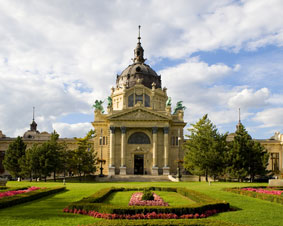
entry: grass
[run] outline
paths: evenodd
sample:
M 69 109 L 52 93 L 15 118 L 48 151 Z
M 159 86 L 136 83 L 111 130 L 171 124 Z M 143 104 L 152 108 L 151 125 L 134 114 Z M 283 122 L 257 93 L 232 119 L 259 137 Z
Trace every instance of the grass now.
M 178 186 L 198 191 L 215 198 L 229 202 L 233 206 L 242 210 L 222 213 L 209 218 L 231 222 L 247 224 L 253 226 L 283 226 L 283 205 L 270 202 L 223 191 L 222 189 L 226 187 L 233 187 L 264 186 L 268 184 L 244 183 L 214 183 L 210 186 L 204 182 L 182 182 L 178 183 L 168 182 L 129 182 L 127 183 L 66 183 L 68 191 L 60 193 L 37 200 L 27 203 L 0 210 L 0 225 L 22 226 L 25 225 L 33 226 L 68 225 L 72 226 L 79 225 L 84 225 L 97 222 L 102 219 L 97 219 L 87 216 L 63 213 L 62 209 L 72 202 L 77 201 L 94 193 L 100 189 L 107 187 L 124 187 L 167 186 L 175 187 Z M 42 182 L 8 182 L 8 187 L 22 187 L 27 186 L 50 187 L 54 187 L 62 185 L 62 183 Z M 126 197 L 120 199 L 114 195 L 113 200 L 120 202 L 126 202 Z
M 156 194 L 160 196 L 163 200 L 169 204 L 169 206 L 173 206 L 188 205 L 195 203 L 195 202 L 186 197 L 181 195 L 176 192 L 172 192 L 158 191 L 154 191 Z
M 113 192 L 105 201 L 104 199 L 104 203 L 112 204 L 115 205 L 115 204 L 117 205 L 121 205 L 128 206 L 128 204 L 133 193 L 137 192 L 135 191 L 124 191 L 122 192 Z

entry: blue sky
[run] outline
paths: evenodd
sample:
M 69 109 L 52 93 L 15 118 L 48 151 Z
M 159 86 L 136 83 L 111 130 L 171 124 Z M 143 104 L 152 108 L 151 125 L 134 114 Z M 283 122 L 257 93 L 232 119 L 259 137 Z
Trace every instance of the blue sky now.
M 142 44 L 148 64 L 161 75 L 162 85 L 168 87 L 168 95 L 172 98 L 173 104 L 182 99 L 186 106 L 185 119 L 188 124 L 187 128 L 206 113 L 221 132 L 233 132 L 238 119 L 238 109 L 241 108 L 241 120 L 254 138 L 269 138 L 277 131 L 283 132 L 283 92 L 281 87 L 283 82 L 283 22 L 282 18 L 283 4 L 282 0 L 245 0 L 241 1 L 225 0 L 212 1 L 206 0 L 193 1 L 181 0 L 172 1 L 164 0 L 111 1 L 85 0 L 81 1 L 71 0 L 26 0 L 0 1 L 0 130 L 8 136 L 22 135 L 29 127 L 32 117 L 32 107 L 36 106 L 36 119 L 39 131 L 48 131 L 57 130 L 62 137 L 81 137 L 92 127 L 90 122 L 94 119 L 92 105 L 96 99 L 104 100 L 109 96 L 111 87 L 115 85 L 116 76 L 130 64 L 137 41 L 137 26 L 141 25 Z

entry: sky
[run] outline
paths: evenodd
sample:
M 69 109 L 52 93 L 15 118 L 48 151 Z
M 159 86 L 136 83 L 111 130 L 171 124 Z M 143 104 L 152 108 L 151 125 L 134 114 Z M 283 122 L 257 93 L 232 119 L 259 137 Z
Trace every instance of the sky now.
M 221 133 L 235 132 L 235 127 L 238 122 L 238 109 L 241 108 L 241 120 L 253 138 L 267 139 L 271 137 L 275 131 L 283 132 L 283 21 L 282 16 L 283 0 L 219 0 L 215 1 L 207 0 L 106 0 L 102 1 L 98 0 L 0 0 L 0 129 L 8 137 L 21 136 L 27 131 L 32 120 L 32 110 L 35 106 L 35 118 L 40 132 L 57 130 L 61 137 L 83 137 L 92 127 L 91 123 L 94 119 L 94 110 L 92 106 L 96 99 L 104 100 L 111 94 L 111 87 L 115 86 L 116 76 L 132 63 L 133 51 L 137 43 L 138 25 L 141 25 L 141 40 L 147 62 L 161 77 L 163 86 L 168 88 L 167 94 L 172 98 L 173 106 L 181 99 L 187 108 L 185 112 L 186 130 L 206 113 Z

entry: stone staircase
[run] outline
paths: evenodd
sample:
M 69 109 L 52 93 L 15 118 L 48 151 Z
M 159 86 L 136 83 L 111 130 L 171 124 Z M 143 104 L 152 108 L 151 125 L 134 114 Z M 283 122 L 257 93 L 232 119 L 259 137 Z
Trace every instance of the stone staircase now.
M 97 177 L 96 176 L 95 181 L 102 182 L 168 182 L 171 180 L 166 176 L 162 175 L 158 176 L 148 175 L 115 175 L 113 176 Z

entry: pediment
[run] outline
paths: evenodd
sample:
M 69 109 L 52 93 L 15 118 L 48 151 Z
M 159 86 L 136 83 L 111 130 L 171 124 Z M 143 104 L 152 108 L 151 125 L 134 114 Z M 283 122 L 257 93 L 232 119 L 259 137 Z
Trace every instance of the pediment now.
M 130 121 L 166 121 L 170 120 L 170 117 L 166 115 L 152 111 L 143 109 L 144 108 L 138 108 L 134 109 L 128 110 L 114 114 L 108 117 L 109 120 Z

